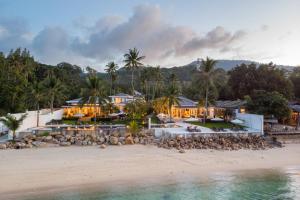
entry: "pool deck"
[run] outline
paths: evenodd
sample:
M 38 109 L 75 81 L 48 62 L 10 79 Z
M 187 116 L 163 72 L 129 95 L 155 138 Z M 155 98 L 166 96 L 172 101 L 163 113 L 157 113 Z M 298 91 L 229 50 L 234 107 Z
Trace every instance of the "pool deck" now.
M 156 137 L 157 136 L 160 136 L 165 133 L 167 134 L 174 135 L 185 135 L 197 134 L 202 135 L 221 134 L 246 134 L 253 133 L 257 134 L 258 132 L 255 130 L 248 129 L 245 131 L 233 131 L 229 129 L 223 129 L 226 131 L 217 131 L 219 132 L 214 131 L 211 129 L 206 127 L 195 125 L 194 125 L 184 122 L 180 121 L 182 122 L 176 122 L 175 125 L 177 127 L 163 128 L 154 128 Z M 196 127 L 199 132 L 191 132 L 186 129 L 189 127 Z

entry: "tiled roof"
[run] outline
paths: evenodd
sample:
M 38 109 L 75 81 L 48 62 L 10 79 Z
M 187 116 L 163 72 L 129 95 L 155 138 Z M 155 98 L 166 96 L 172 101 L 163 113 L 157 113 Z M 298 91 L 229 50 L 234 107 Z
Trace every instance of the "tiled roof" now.
M 131 97 L 133 96 L 128 94 L 122 93 L 118 93 L 114 95 L 109 96 L 112 97 Z
M 67 104 L 80 104 L 82 99 L 83 98 L 79 98 L 75 99 L 66 101 Z M 97 97 L 96 105 L 97 103 L 98 105 L 99 100 Z
M 237 100 L 233 101 L 216 101 L 215 104 L 216 107 L 225 108 L 238 108 L 238 107 L 246 105 L 247 102 L 242 100 Z
M 197 107 L 197 103 L 185 97 L 181 96 L 179 96 L 178 99 L 179 99 L 179 103 L 178 107 Z
M 296 105 L 289 105 L 290 109 L 291 109 L 296 112 L 300 112 L 300 105 L 294 104 Z

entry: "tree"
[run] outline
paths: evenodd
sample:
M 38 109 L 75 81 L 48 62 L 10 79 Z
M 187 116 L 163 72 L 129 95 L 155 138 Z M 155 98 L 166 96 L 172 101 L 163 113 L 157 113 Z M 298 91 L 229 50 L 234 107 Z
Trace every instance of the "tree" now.
M 130 116 L 128 117 L 134 120 L 139 119 L 143 119 L 146 115 L 150 113 L 150 105 L 146 102 L 144 100 L 138 99 L 133 102 L 127 103 L 125 107 L 124 106 L 124 111 Z
M 132 94 L 134 97 L 134 90 L 135 92 L 134 85 L 134 71 L 143 66 L 142 62 L 141 61 L 146 57 L 138 55 L 140 54 L 138 50 L 135 48 L 133 49 L 129 49 L 129 52 L 125 54 L 124 55 L 124 60 L 126 69 L 130 70 L 132 74 L 131 75 L 131 80 Z
M 105 99 L 104 98 L 102 107 L 104 112 L 109 115 L 110 114 L 114 112 L 118 112 L 119 110 L 111 100 L 112 99 Z
M 264 115 L 265 117 L 269 117 L 273 116 L 282 121 L 289 118 L 291 113 L 291 111 L 289 107 L 288 106 L 288 102 L 286 98 L 281 94 L 277 92 L 267 92 L 263 90 L 254 90 L 251 95 L 246 97 L 247 103 L 247 109 L 253 113 Z
M 200 74 L 205 84 L 205 108 L 204 123 L 206 122 L 208 106 L 208 100 L 209 90 L 210 86 L 214 84 L 213 81 L 212 74 L 213 76 L 215 66 L 217 62 L 217 61 L 214 60 L 207 57 L 206 60 L 202 59 L 200 67 Z
M 113 62 L 109 62 L 106 66 L 106 67 L 105 71 L 109 74 L 110 78 L 111 87 L 110 88 L 110 95 L 112 95 L 112 91 L 114 88 L 114 83 L 116 80 L 117 76 L 117 72 L 118 66 L 117 64 Z
M 90 74 L 87 78 L 85 87 L 83 88 L 81 94 L 82 94 L 81 105 L 87 104 L 93 104 L 94 106 L 94 123 L 96 126 L 97 110 L 97 103 L 99 106 L 99 110 L 100 108 L 100 107 L 104 101 L 105 95 L 105 90 L 101 79 L 94 74 Z
M 294 94 L 297 99 L 300 99 L 300 67 L 296 67 L 293 71 L 290 76 L 290 79 L 293 85 L 294 90 Z
M 20 115 L 22 116 L 18 119 L 16 119 L 13 115 L 9 114 L 4 117 L 5 118 L 0 118 L 0 122 L 2 122 L 7 128 L 13 132 L 13 141 L 15 141 L 16 137 L 16 131 L 21 125 L 24 119 L 26 118 L 27 114 Z
M 34 103 L 33 107 L 37 110 L 37 128 L 39 125 L 39 121 L 40 107 L 40 103 L 45 99 L 44 94 L 45 96 L 43 89 L 43 85 L 41 83 L 35 82 L 30 86 L 29 98 L 28 98 L 30 102 L 34 102 L 33 105 Z
M 164 104 L 166 104 L 168 108 L 169 116 L 169 121 L 171 121 L 172 115 L 172 111 L 171 113 L 172 106 L 180 104 L 179 103 L 179 97 L 178 99 L 179 92 L 178 88 L 176 86 L 170 85 L 167 90 L 165 96 L 163 97 L 164 101 L 163 99 Z
M 51 112 L 52 113 L 53 113 L 54 107 L 54 102 L 57 101 L 61 101 L 65 99 L 64 92 L 64 87 L 60 80 L 56 78 L 54 74 L 52 73 L 50 73 L 47 78 L 44 82 L 44 86 L 47 91 L 47 95 L 48 94 L 50 98 L 49 97 L 49 101 Z
M 292 83 L 287 77 L 284 71 L 279 69 L 274 65 L 272 63 L 268 64 L 263 64 L 258 66 L 254 63 L 249 65 L 243 64 L 238 66 L 232 69 L 229 73 L 230 77 L 229 76 L 228 84 L 231 88 L 232 94 L 234 98 L 242 99 L 246 95 L 251 94 L 255 90 L 264 90 L 268 92 L 276 91 L 282 94 L 285 98 L 289 99 L 293 97 L 292 87 Z

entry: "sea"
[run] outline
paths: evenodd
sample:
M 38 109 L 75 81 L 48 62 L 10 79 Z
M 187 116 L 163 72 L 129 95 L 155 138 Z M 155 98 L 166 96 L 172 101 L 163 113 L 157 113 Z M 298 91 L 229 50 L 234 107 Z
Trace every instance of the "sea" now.
M 300 166 L 281 169 L 277 169 L 234 172 L 221 172 L 210 174 L 204 179 L 192 177 L 181 178 L 175 181 L 169 181 L 158 183 L 147 183 L 147 179 L 141 184 L 122 184 L 122 186 L 112 186 L 100 185 L 93 189 L 81 190 L 76 189 L 58 192 L 44 193 L 37 195 L 22 197 L 19 199 L 30 200 L 203 200 L 288 200 L 300 200 Z

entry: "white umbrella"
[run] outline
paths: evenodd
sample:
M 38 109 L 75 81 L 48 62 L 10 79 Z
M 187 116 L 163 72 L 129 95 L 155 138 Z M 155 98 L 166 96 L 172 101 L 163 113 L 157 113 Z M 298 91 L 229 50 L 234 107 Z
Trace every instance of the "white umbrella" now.
M 190 122 L 199 121 L 199 119 L 197 118 L 191 118 L 193 117 L 186 119 L 183 121 Z
M 224 121 L 224 119 L 217 117 L 216 118 L 212 118 L 211 121 L 216 121 L 217 122 Z
M 235 119 L 230 121 L 232 122 L 230 123 L 239 124 L 243 124 L 245 122 L 239 119 Z
M 81 117 L 86 116 L 84 114 L 80 113 L 76 113 L 75 115 L 74 113 L 74 117 Z
M 108 115 L 110 116 L 108 117 L 115 117 L 121 115 L 118 113 L 112 113 Z

